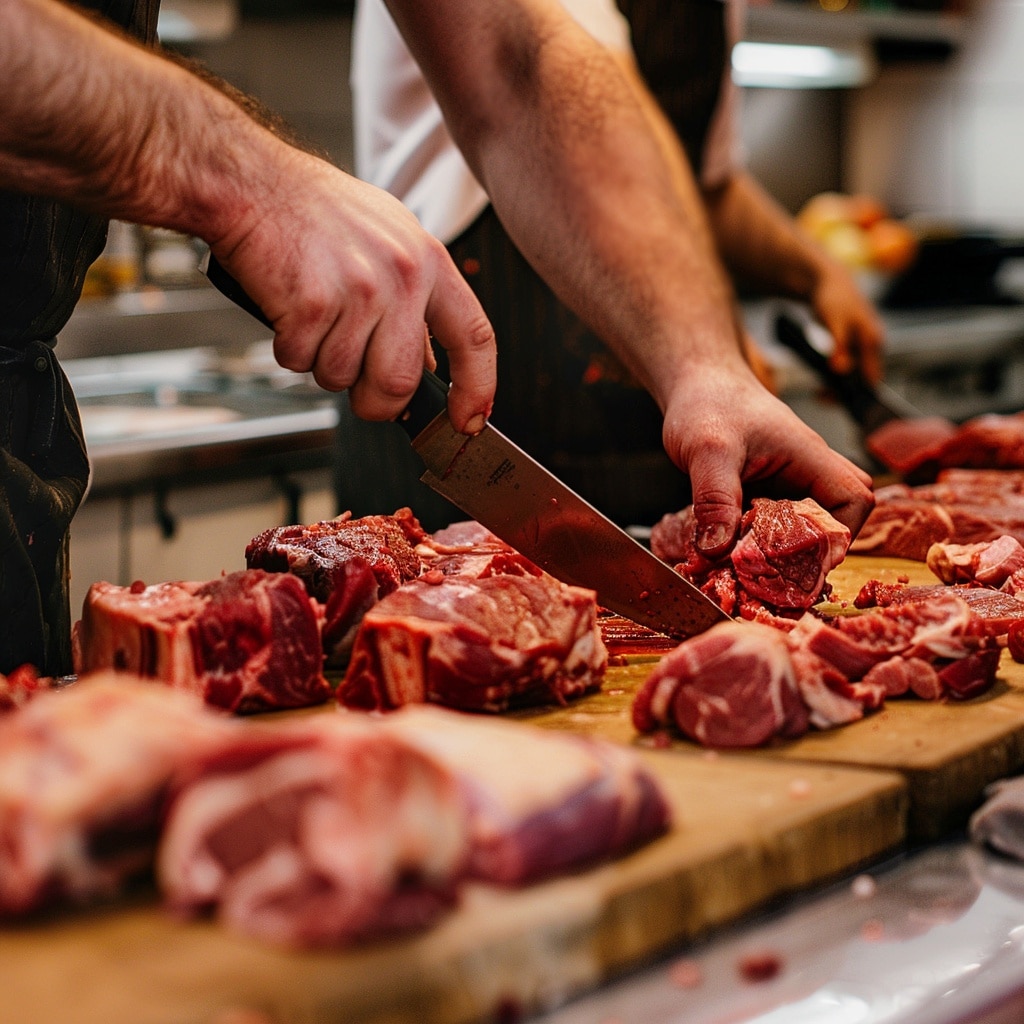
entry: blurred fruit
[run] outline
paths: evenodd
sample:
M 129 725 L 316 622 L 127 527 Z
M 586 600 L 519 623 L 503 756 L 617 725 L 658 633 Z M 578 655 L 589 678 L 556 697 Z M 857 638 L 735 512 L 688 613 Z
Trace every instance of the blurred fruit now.
M 918 241 L 915 234 L 906 225 L 892 219 L 883 219 L 873 224 L 867 231 L 867 237 L 871 263 L 874 268 L 890 273 L 897 273 L 906 269 L 913 261 L 917 253 Z
M 812 197 L 796 215 L 796 223 L 835 259 L 854 270 L 869 270 L 887 274 L 902 271 L 913 261 L 917 250 L 917 238 L 906 225 L 890 217 L 884 205 L 875 197 L 865 194 L 850 195 L 836 192 L 823 192 Z
M 871 252 L 868 244 L 866 232 L 856 224 L 847 222 L 830 226 L 823 234 L 819 240 L 829 254 L 834 258 L 848 267 L 857 269 L 866 268 L 871 265 Z

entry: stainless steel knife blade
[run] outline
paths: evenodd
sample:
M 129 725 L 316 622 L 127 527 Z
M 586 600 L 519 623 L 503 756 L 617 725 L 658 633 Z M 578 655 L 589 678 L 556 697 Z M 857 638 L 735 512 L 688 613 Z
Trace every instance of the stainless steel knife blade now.
M 427 469 L 420 479 L 543 569 L 565 582 L 595 590 L 601 605 L 618 614 L 660 632 L 680 638 L 690 637 L 729 617 L 712 600 L 554 476 L 489 423 L 479 435 L 469 437 L 454 430 L 445 412 L 441 412 L 411 439 Z

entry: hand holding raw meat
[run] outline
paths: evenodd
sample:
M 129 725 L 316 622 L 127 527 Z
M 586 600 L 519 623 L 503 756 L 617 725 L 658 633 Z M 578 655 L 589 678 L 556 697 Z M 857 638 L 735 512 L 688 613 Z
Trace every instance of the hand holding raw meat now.
M 676 463 L 690 474 L 697 527 L 697 547 L 705 557 L 715 559 L 730 550 L 740 526 L 744 488 L 770 489 L 777 496 L 811 497 L 856 535 L 873 506 L 870 476 L 827 446 L 826 442 L 758 383 L 751 373 L 740 377 L 711 365 L 686 376 L 686 386 L 678 388 L 667 410 L 664 431 L 665 447 Z

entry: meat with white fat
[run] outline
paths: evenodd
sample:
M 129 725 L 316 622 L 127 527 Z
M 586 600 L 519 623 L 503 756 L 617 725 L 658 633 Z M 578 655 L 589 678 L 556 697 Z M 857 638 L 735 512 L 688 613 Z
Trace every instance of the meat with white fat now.
M 89 588 L 76 634 L 79 673 L 110 669 L 130 672 L 199 694 L 211 705 L 238 712 L 303 706 L 326 702 L 331 692 L 323 674 L 319 603 L 309 597 L 297 576 L 253 570 L 243 570 L 206 582 L 168 582 L 146 586 L 140 582 L 124 588 L 101 580 Z
M 809 714 L 802 698 L 784 632 L 758 623 L 723 622 L 684 642 L 660 660 L 635 697 L 632 710 L 633 723 L 641 733 L 668 726 L 705 745 L 715 747 L 749 747 L 762 745 L 776 736 L 797 736 L 808 730 Z
M 455 903 L 469 853 L 468 809 L 461 784 L 438 761 L 362 716 L 325 714 L 274 727 L 251 726 L 194 768 L 193 777 L 182 784 L 171 805 L 159 852 L 158 879 L 167 904 L 182 914 L 213 910 L 220 921 L 233 930 L 281 946 L 301 948 L 341 945 L 429 925 Z
M 460 709 L 499 712 L 514 706 L 552 702 L 561 703 L 598 688 L 608 659 L 598 624 L 595 592 L 567 585 L 538 570 L 525 572 L 517 561 L 512 564 L 518 574 L 504 571 L 478 578 L 467 574 L 446 576 L 442 570 L 430 572 L 382 599 L 366 614 L 358 632 L 346 673 L 337 690 L 337 701 L 346 706 L 367 709 L 393 709 L 409 703 L 429 702 Z
M 599 740 L 552 732 L 522 724 L 425 707 L 408 707 L 384 718 L 383 727 L 439 759 L 464 782 L 472 811 L 472 850 L 469 873 L 477 879 L 503 885 L 520 885 L 616 856 L 659 836 L 670 824 L 670 809 L 657 781 L 633 751 Z
M 20 915 L 60 898 L 80 902 L 116 895 L 128 880 L 151 868 L 156 847 L 162 802 L 168 786 L 178 772 L 223 742 L 237 723 L 208 709 L 193 695 L 156 686 L 128 676 L 103 673 L 83 678 L 66 689 L 41 692 L 28 705 L 0 719 L 0 915 Z

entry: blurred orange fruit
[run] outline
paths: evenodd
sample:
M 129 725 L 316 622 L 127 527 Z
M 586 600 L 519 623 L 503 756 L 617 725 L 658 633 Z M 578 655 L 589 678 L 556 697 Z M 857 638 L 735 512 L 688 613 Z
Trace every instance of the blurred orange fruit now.
M 883 219 L 874 223 L 867 229 L 866 234 L 870 262 L 876 269 L 889 273 L 896 273 L 906 269 L 913 261 L 917 253 L 918 243 L 916 236 L 905 224 L 891 219 Z

